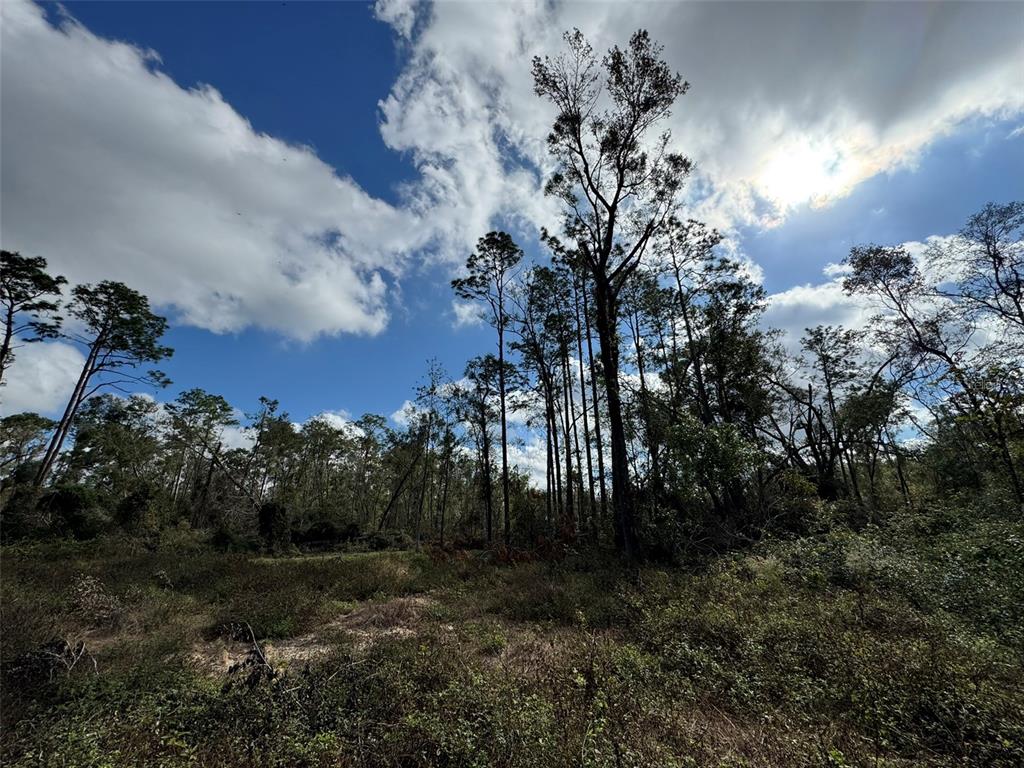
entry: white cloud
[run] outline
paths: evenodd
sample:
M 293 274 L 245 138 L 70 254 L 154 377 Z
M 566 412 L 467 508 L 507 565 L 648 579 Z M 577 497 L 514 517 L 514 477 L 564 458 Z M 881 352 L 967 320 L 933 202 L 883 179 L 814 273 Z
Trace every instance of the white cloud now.
M 130 45 L 99 38 L 69 18 L 54 28 L 37 6 L 17 0 L 1 3 L 3 92 L 2 153 L 3 247 L 47 257 L 52 268 L 77 283 L 109 278 L 121 280 L 147 294 L 157 304 L 176 308 L 180 321 L 222 333 L 255 325 L 301 339 L 342 332 L 377 333 L 388 321 L 386 274 L 401 274 L 406 255 L 429 242 L 432 232 L 412 210 L 395 208 L 369 196 L 351 179 L 339 176 L 310 150 L 259 133 L 209 85 L 186 91 L 159 70 L 153 55 Z
M 29 411 L 56 417 L 66 404 L 85 363 L 85 358 L 76 347 L 61 342 L 27 344 L 18 349 L 16 361 L 5 373 L 5 381 L 0 390 L 0 414 L 5 415 Z
M 527 475 L 531 486 L 535 488 L 542 489 L 546 487 L 547 477 L 547 458 L 546 447 L 543 434 L 529 434 L 528 439 L 520 443 L 513 442 L 509 444 L 509 464 Z
M 841 326 L 853 330 L 863 330 L 868 326 L 870 319 L 883 308 L 865 295 L 847 295 L 842 288 L 843 278 L 852 270 L 844 263 L 827 263 L 821 272 L 830 279 L 822 283 L 798 285 L 768 296 L 768 305 L 763 320 L 764 326 L 785 331 L 784 343 L 792 351 L 797 351 L 805 329 L 821 325 Z M 957 276 L 949 273 L 948 268 L 939 268 L 928 259 L 929 249 L 947 246 L 956 239 L 955 235 L 929 236 L 925 241 L 909 241 L 901 245 L 915 261 L 925 281 L 932 284 L 955 280 Z M 993 331 L 983 326 L 978 328 L 977 341 L 981 343 L 992 336 Z
M 469 326 L 479 326 L 484 324 L 483 312 L 479 303 L 466 301 L 452 300 L 451 308 L 454 321 L 452 326 L 456 329 Z
M 842 286 L 842 279 L 838 278 L 824 283 L 799 285 L 778 293 L 768 296 L 768 306 L 762 322 L 767 327 L 781 329 L 786 335 L 784 341 L 791 350 L 796 351 L 799 347 L 799 341 L 806 329 L 821 325 L 842 326 L 849 329 L 863 329 L 874 312 L 863 298 L 845 295 Z
M 402 428 L 407 428 L 412 422 L 415 417 L 423 411 L 413 400 L 406 399 L 400 407 L 390 415 L 391 421 Z
M 467 235 L 480 231 L 490 211 L 547 224 L 552 210 L 539 191 L 547 160 L 543 143 L 553 114 L 532 92 L 529 57 L 560 51 L 562 30 L 579 26 L 600 53 L 642 27 L 665 44 L 665 57 L 693 86 L 677 105 L 672 121 L 677 145 L 697 162 L 699 170 L 694 214 L 725 230 L 739 223 L 779 224 L 795 205 L 823 204 L 844 195 L 872 175 L 913 164 L 921 150 L 974 115 L 1007 116 L 1024 111 L 1024 93 L 1018 82 L 1024 59 L 1019 41 L 1020 9 L 1012 5 L 947 3 L 928 5 L 881 4 L 701 3 L 551 3 L 535 0 L 516 4 L 437 3 L 416 30 L 409 21 L 410 6 L 387 2 L 377 12 L 405 36 L 413 35 L 410 61 L 383 107 L 383 137 L 394 148 L 412 152 L 423 170 L 427 189 L 467 214 L 460 222 Z M 506 168 L 509 155 L 540 171 L 536 175 Z
M 346 409 L 340 409 L 336 410 L 326 410 L 321 412 L 307 421 L 307 424 L 313 418 L 320 419 L 336 429 L 342 430 L 351 428 L 353 424 L 353 420 L 351 415 Z
M 411 37 L 417 14 L 417 3 L 406 0 L 378 0 L 374 10 L 375 15 L 379 20 L 391 25 L 402 37 L 407 39 Z
M 223 449 L 230 450 L 238 449 L 247 450 L 251 449 L 255 441 L 253 433 L 244 427 L 240 424 L 223 427 L 220 432 L 220 438 Z
M 847 264 L 831 262 L 825 265 L 822 271 L 826 277 L 835 278 L 839 278 L 849 273 L 852 269 Z
M 403 205 L 393 206 L 374 198 L 302 147 L 259 133 L 210 86 L 186 91 L 159 70 L 155 54 L 97 36 L 69 19 L 54 28 L 38 7 L 21 0 L 2 2 L 2 186 L 4 247 L 45 256 L 73 281 L 121 279 L 175 312 L 180 321 L 223 333 L 257 325 L 300 339 L 345 332 L 377 333 L 389 322 L 389 281 L 404 276 L 414 257 L 461 261 L 480 235 L 498 224 L 532 234 L 541 225 L 557 229 L 556 203 L 541 192 L 550 168 L 544 141 L 554 114 L 532 91 L 529 57 L 561 51 L 561 31 L 578 25 L 601 52 L 642 26 L 665 45 L 666 59 L 693 84 L 671 117 L 677 145 L 699 164 L 690 213 L 725 231 L 743 222 L 774 226 L 799 204 L 822 204 L 846 194 L 869 176 L 913 164 L 923 148 L 975 115 L 1008 117 L 1024 110 L 1019 8 L 1010 4 L 577 4 L 531 0 L 521 3 L 437 3 L 428 8 L 403 0 L 378 2 L 375 15 L 392 26 L 409 58 L 381 109 L 381 134 L 388 147 L 407 154 L 421 175 L 403 190 Z M 815 299 L 806 285 L 777 296 L 772 311 L 795 323 L 794 306 L 837 304 L 834 285 Z M 457 304 L 452 310 L 457 324 L 470 318 Z

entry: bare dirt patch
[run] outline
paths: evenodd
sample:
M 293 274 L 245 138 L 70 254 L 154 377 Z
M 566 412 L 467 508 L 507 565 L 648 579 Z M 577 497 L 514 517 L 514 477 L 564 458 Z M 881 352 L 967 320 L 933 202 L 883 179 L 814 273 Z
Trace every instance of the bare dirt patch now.
M 214 641 L 195 643 L 188 659 L 196 667 L 208 674 L 216 676 L 226 675 L 230 670 L 246 660 L 252 648 L 252 643 L 219 639 Z M 315 635 L 308 635 L 295 638 L 260 642 L 260 646 L 269 664 L 274 667 L 286 667 L 315 660 L 329 655 L 334 646 Z
M 357 650 L 363 650 L 383 639 L 400 639 L 413 636 L 421 630 L 425 613 L 436 601 L 426 596 L 418 596 L 394 598 L 385 602 L 365 604 L 330 625 L 331 627 L 346 632 L 352 639 Z
M 424 615 L 436 601 L 426 596 L 393 598 L 384 602 L 363 604 L 348 614 L 333 620 L 317 631 L 292 638 L 259 641 L 260 647 L 270 665 L 276 668 L 301 664 L 326 657 L 342 643 L 357 651 L 363 651 L 381 641 L 406 638 L 419 634 L 425 620 Z M 219 638 L 214 640 L 194 644 L 188 658 L 192 665 L 210 675 L 222 676 L 247 658 L 253 643 L 236 640 Z

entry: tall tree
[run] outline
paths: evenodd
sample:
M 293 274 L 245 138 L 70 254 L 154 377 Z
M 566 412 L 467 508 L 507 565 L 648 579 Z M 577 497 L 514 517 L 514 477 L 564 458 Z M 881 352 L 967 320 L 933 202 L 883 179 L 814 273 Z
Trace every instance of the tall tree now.
M 416 402 L 425 424 L 424 460 L 417 509 L 415 537 L 418 545 L 421 539 L 424 506 L 433 504 L 432 494 L 428 492 L 432 482 L 433 461 L 431 455 L 434 445 L 435 437 L 444 433 L 444 418 L 440 408 L 440 398 L 450 383 L 443 366 L 434 358 L 428 361 L 427 379 L 424 384 L 418 387 L 416 393 Z M 432 511 L 428 509 L 428 515 L 433 519 Z
M 468 257 L 466 265 L 468 276 L 451 281 L 457 295 L 465 299 L 484 301 L 489 310 L 488 320 L 496 328 L 498 339 L 498 385 L 502 463 L 502 489 L 505 545 L 510 544 L 511 528 L 510 517 L 506 387 L 505 333 L 509 319 L 506 305 L 511 285 L 515 279 L 517 266 L 523 258 L 523 252 L 507 233 L 493 231 L 479 239 L 476 251 Z
M 558 167 L 545 189 L 562 201 L 565 211 L 564 232 L 577 246 L 593 282 L 595 313 L 604 378 L 611 447 L 612 490 L 616 545 L 629 557 L 637 551 L 636 525 L 620 392 L 618 336 L 619 294 L 636 269 L 653 238 L 657 237 L 678 205 L 678 194 L 691 168 L 690 160 L 669 150 L 670 132 L 657 133 L 677 98 L 689 87 L 661 58 L 661 49 L 642 29 L 633 35 L 626 50 L 614 47 L 599 61 L 579 29 L 565 34 L 568 51 L 554 59 L 534 57 L 532 70 L 536 94 L 553 102 L 558 112 L 547 146 Z
M 929 252 L 930 261 L 939 273 L 956 277 L 952 292 L 939 286 L 939 294 L 959 300 L 976 316 L 995 317 L 1019 343 L 1024 343 L 1024 201 L 1015 201 L 1004 205 L 990 203 L 971 217 L 956 237 L 935 246 Z
M 837 462 L 842 475 L 856 491 L 857 476 L 839 407 L 850 393 L 846 390 L 862 373 L 858 355 L 863 333 L 838 327 L 820 325 L 806 330 L 800 345 L 810 358 L 807 362 L 811 379 L 806 385 L 806 398 L 802 398 L 802 392 L 794 390 L 791 394 L 796 401 L 806 405 L 804 432 L 816 470 L 814 479 L 820 496 L 828 501 L 837 498 L 838 485 L 835 473 Z M 823 407 L 815 403 L 814 385 L 824 397 Z
M 76 417 L 74 427 L 74 447 L 64 455 L 62 481 L 80 483 L 85 477 L 102 492 L 105 502 L 113 507 L 133 493 L 154 485 L 162 468 L 159 459 L 163 446 L 157 426 L 158 405 L 150 398 L 139 396 L 123 397 L 105 392 L 85 402 Z
M 467 384 L 454 387 L 454 398 L 458 406 L 459 417 L 469 426 L 477 445 L 479 461 L 480 491 L 484 506 L 485 517 L 484 524 L 487 540 L 493 541 L 493 495 L 492 490 L 491 427 L 493 419 L 493 397 L 498 386 L 499 375 L 498 371 L 499 363 L 496 357 L 490 354 L 469 360 L 464 373 Z
M 181 393 L 174 402 L 167 405 L 167 410 L 170 416 L 171 441 L 178 449 L 179 455 L 171 491 L 172 499 L 185 498 L 182 489 L 187 481 L 191 489 L 188 496 L 192 521 L 198 526 L 206 522 L 206 501 L 214 469 L 220 458 L 221 434 L 224 428 L 238 424 L 233 409 L 222 396 L 209 393 L 199 388 L 194 388 Z
M 35 479 L 36 486 L 41 486 L 46 480 L 60 451 L 82 403 L 104 387 L 124 391 L 124 385 L 145 383 L 165 387 L 169 382 L 163 374 L 153 369 L 142 375 L 135 372 L 138 367 L 146 363 L 155 363 L 171 355 L 173 350 L 158 343 L 167 327 L 166 319 L 151 313 L 147 297 L 118 282 L 105 281 L 95 285 L 79 285 L 74 288 L 70 312 L 80 323 L 84 330 L 66 336 L 82 345 L 86 352 L 85 362 L 62 416 L 53 434 Z
M 565 531 L 574 529 L 568 522 L 572 512 L 562 503 L 564 498 L 571 499 L 571 491 L 563 485 L 559 443 L 559 389 L 565 386 L 562 362 L 568 342 L 567 316 L 564 311 L 570 303 L 566 270 L 543 266 L 536 266 L 528 270 L 513 296 L 517 309 L 515 329 L 519 339 L 512 345 L 522 356 L 523 366 L 535 375 L 537 390 L 543 401 L 546 438 L 549 487 L 549 501 L 558 510 L 560 528 Z
M 875 340 L 893 355 L 906 358 L 908 367 L 919 368 L 918 378 L 930 378 L 937 390 L 932 397 L 948 400 L 950 407 L 960 412 L 963 421 L 979 431 L 1005 470 L 1012 491 L 1019 504 L 1024 504 L 1024 475 L 1019 468 L 1019 458 L 1014 447 L 1015 433 L 1020 423 L 1013 413 L 1001 406 L 1002 394 L 993 386 L 988 372 L 972 364 L 974 324 L 967 322 L 955 304 L 934 302 L 934 292 L 913 257 L 905 248 L 871 245 L 854 247 L 845 262 L 851 269 L 842 283 L 847 293 L 871 296 L 883 309 L 873 320 Z
M 16 340 L 31 342 L 57 337 L 62 319 L 56 314 L 60 303 L 53 297 L 59 297 L 66 280 L 61 276 L 51 276 L 46 271 L 46 259 L 39 257 L 23 257 L 19 253 L 3 250 L 0 254 L 0 311 L 3 315 L 4 324 L 3 337 L 0 343 L 0 384 L 6 369 L 13 363 Z
M 57 425 L 54 421 L 31 412 L 12 414 L 0 419 L 0 475 L 6 476 L 16 473 L 23 465 L 36 460 L 45 447 L 47 434 Z

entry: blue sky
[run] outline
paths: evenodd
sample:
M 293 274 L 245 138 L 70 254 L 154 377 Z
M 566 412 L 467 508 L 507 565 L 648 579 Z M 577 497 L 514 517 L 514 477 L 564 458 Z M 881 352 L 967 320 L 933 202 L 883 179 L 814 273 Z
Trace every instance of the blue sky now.
M 1021 197 L 1022 137 L 1021 48 L 1012 31 L 1021 7 L 911 6 L 675 5 L 497 4 L 414 6 L 399 0 L 369 3 L 67 3 L 67 13 L 14 0 L 4 4 L 3 246 L 45 256 L 72 280 L 122 279 L 148 293 L 173 322 L 167 340 L 177 353 L 164 367 L 175 384 L 161 399 L 194 385 L 222 394 L 242 410 L 252 410 L 260 394 L 275 397 L 298 421 L 323 411 L 393 413 L 409 396 L 433 356 L 457 377 L 468 358 L 492 348 L 490 330 L 455 323 L 449 281 L 475 239 L 490 227 L 509 226 L 533 255 L 537 226 L 552 223 L 550 203 L 541 197 L 544 128 L 551 118 L 529 92 L 529 54 L 557 51 L 558 31 L 578 23 L 601 49 L 641 25 L 662 36 L 668 59 L 694 84 L 673 117 L 676 142 L 702 169 L 691 211 L 729 233 L 733 247 L 761 268 L 768 292 L 782 296 L 775 319 L 795 329 L 829 311 L 827 285 L 807 303 L 792 288 L 828 284 L 821 270 L 860 242 L 899 243 L 950 234 L 987 201 Z M 54 412 L 76 362 L 72 350 L 33 348 L 5 394 L 5 406 Z M 699 49 L 713 33 L 745 47 L 746 57 Z M 880 30 L 917 41 L 911 52 L 874 48 Z M 826 200 L 806 200 L 804 187 Z M 837 322 L 851 315 L 837 304 Z
M 375 19 L 369 2 L 314 3 L 160 2 L 117 3 L 88 1 L 66 3 L 67 9 L 97 35 L 128 41 L 160 53 L 160 68 L 185 88 L 204 83 L 213 84 L 239 113 L 245 116 L 257 131 L 268 133 L 292 143 L 312 145 L 319 157 L 342 173 L 353 176 L 368 193 L 395 202 L 395 184 L 415 179 L 415 169 L 401 154 L 387 150 L 378 128 L 377 102 L 385 97 L 400 72 L 402 59 L 389 26 Z M 50 6 L 47 11 L 55 18 L 58 10 Z

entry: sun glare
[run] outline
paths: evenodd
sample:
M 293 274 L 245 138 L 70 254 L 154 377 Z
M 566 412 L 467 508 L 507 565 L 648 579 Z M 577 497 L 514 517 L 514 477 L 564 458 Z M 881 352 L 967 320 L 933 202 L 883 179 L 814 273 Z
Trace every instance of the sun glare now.
M 845 162 L 842 153 L 832 145 L 813 145 L 805 140 L 776 150 L 766 161 L 756 181 L 756 185 L 761 194 L 776 204 L 779 208 L 786 209 L 805 203 L 819 206 L 841 192 L 845 186 L 849 175 L 849 163 Z

